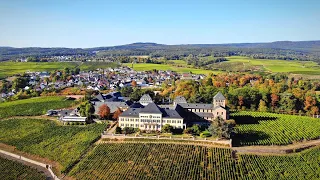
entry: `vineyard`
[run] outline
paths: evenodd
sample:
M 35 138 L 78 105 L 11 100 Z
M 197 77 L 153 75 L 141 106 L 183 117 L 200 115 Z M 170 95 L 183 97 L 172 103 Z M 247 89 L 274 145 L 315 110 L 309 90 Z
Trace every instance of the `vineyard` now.
M 71 168 L 72 166 L 86 150 L 100 135 L 103 130 L 105 125 L 101 124 L 95 124 L 84 126 L 59 126 L 54 122 L 49 120 L 31 119 L 12 119 L 8 120 L 4 120 L 0 121 L 0 142 L 14 146 L 19 150 L 44 157 L 58 162 L 62 165 L 61 170 L 64 172 Z
M 45 114 L 48 110 L 53 109 L 57 109 L 69 107 L 75 105 L 76 101 L 66 100 L 65 101 L 65 97 L 62 97 L 56 96 L 54 97 L 40 97 L 22 100 L 19 100 L 10 102 L 0 103 L 0 119 L 9 117 L 14 116 L 33 116 Z
M 295 142 L 306 140 L 310 140 L 320 138 L 320 119 L 313 118 L 309 117 L 277 114 L 260 112 L 248 112 L 242 111 L 231 114 L 231 118 L 235 120 L 237 124 L 236 131 L 236 135 L 233 139 L 233 142 L 237 145 L 282 145 L 291 144 Z
M 14 161 L 13 161 L 0 157 L 0 178 L 1 180 L 18 179 L 42 180 L 46 179 L 46 176 L 44 174 L 40 173 L 35 169 L 33 168 Z
M 210 148 L 203 146 L 183 145 L 179 144 L 123 143 L 107 143 L 96 146 L 94 150 L 87 155 L 69 174 L 77 179 L 196 179 L 270 179 L 303 179 L 304 176 L 313 179 L 320 178 L 320 155 L 320 148 L 311 149 L 303 153 L 290 156 L 266 156 L 244 155 L 238 155 L 238 158 L 234 158 L 230 149 L 216 148 Z

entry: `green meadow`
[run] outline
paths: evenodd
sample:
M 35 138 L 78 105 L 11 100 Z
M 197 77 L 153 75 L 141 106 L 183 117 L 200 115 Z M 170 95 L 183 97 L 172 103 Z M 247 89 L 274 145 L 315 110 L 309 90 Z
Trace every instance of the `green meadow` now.
M 76 67 L 79 65 L 75 62 L 49 62 L 0 62 L 0 78 L 5 78 L 3 77 L 11 76 L 16 74 L 20 74 L 24 73 L 28 71 L 51 71 L 61 69 L 61 70 L 67 67 L 71 69 Z
M 133 64 L 133 69 L 137 71 L 149 71 L 154 69 L 159 70 L 169 70 L 174 71 L 180 73 L 187 73 L 191 72 L 194 74 L 207 74 L 212 73 L 216 74 L 221 72 L 220 71 L 216 71 L 200 69 L 189 67 L 188 67 L 184 61 L 180 60 L 169 60 L 172 61 L 178 61 L 177 63 L 171 64 L 159 64 L 141 63 Z M 124 63 L 123 65 L 125 66 L 132 67 L 132 64 L 130 63 Z M 176 65 L 178 66 L 175 66 Z
M 255 59 L 247 57 L 239 56 L 230 56 L 232 57 L 227 57 L 228 61 L 222 63 L 230 64 L 231 65 L 237 63 L 242 63 L 244 67 L 245 66 L 257 66 L 261 67 L 262 70 L 273 72 L 286 72 L 296 74 L 309 74 L 320 75 L 320 67 L 316 62 L 308 61 L 287 60 L 279 60 L 259 59 Z
M 33 72 L 37 71 L 38 72 L 47 71 L 62 70 L 67 67 L 71 69 L 76 69 L 74 68 L 78 67 L 82 70 L 86 71 L 90 70 L 94 70 L 98 68 L 116 67 L 116 63 L 96 62 L 44 62 L 0 62 L 0 79 L 3 78 L 17 74 L 22 74 L 28 71 Z

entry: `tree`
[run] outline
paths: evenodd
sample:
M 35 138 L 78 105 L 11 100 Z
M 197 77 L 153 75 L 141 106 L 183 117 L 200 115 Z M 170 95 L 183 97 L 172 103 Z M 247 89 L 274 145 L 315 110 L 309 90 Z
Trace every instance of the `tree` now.
M 213 86 L 212 79 L 213 78 L 209 77 L 206 82 L 206 86 Z
M 80 104 L 79 108 L 79 112 L 82 117 L 87 117 L 88 122 L 91 122 L 92 121 L 92 117 L 95 111 L 94 106 L 88 101 L 84 101 L 84 102 Z
M 217 117 L 211 124 L 208 129 L 212 136 L 217 136 L 219 138 L 223 138 L 230 139 L 234 132 L 234 124 L 230 123 L 228 123 L 223 119 L 221 117 Z
M 121 128 L 117 126 L 115 130 L 115 134 L 121 134 L 122 129 Z
M 116 120 L 118 119 L 122 112 L 120 108 L 116 108 L 118 109 L 115 111 L 113 115 L 113 119 Z
M 162 127 L 161 131 L 165 133 L 172 133 L 173 129 L 173 127 L 171 125 L 167 124 L 166 124 Z
M 100 106 L 99 109 L 98 114 L 101 119 L 107 119 L 109 117 L 110 113 L 110 108 L 105 104 L 104 104 Z
M 267 108 L 268 109 L 265 102 L 266 101 L 260 100 L 259 106 L 258 110 L 261 112 L 267 112 Z
M 271 94 L 271 104 L 273 111 L 274 111 L 278 104 L 279 100 L 279 96 L 275 94 Z
M 137 85 L 137 83 L 134 79 L 131 83 L 132 87 L 136 87 Z

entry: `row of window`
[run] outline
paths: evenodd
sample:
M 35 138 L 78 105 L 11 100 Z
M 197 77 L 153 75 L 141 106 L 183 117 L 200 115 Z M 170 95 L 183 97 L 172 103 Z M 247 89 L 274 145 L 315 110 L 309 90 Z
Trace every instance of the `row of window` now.
M 140 118 L 151 118 L 160 119 L 162 117 L 160 116 L 155 116 L 149 115 L 151 116 L 140 116 Z
M 155 129 L 160 128 L 164 125 L 146 125 L 142 124 L 141 123 L 140 128 L 144 129 L 142 128 L 147 129 Z M 124 127 L 128 127 L 139 128 L 139 124 L 121 124 L 119 125 L 123 128 Z M 175 127 L 181 129 L 182 127 L 180 126 Z
M 141 122 L 156 123 L 161 123 L 159 122 L 166 123 L 182 123 L 182 121 L 180 120 L 161 120 L 163 121 L 159 120 L 155 120 L 145 119 L 141 119 Z M 120 118 L 119 121 L 122 122 L 120 121 L 127 122 L 139 122 L 139 119 L 125 118 Z
M 194 112 L 205 112 L 210 113 L 213 111 L 209 109 L 210 110 L 204 109 L 188 109 L 189 111 Z

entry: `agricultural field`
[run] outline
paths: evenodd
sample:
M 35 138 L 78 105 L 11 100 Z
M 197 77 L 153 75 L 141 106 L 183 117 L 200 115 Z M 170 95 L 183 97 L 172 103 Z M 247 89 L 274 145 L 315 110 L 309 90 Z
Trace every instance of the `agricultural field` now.
M 56 70 L 62 70 L 65 68 L 74 69 L 78 67 L 82 70 L 84 71 L 95 70 L 99 68 L 103 68 L 114 67 L 118 66 L 114 63 L 100 62 L 0 62 L 0 79 L 17 74 L 22 74 L 29 71 L 32 72 L 37 72 L 48 71 L 48 72 Z
M 236 69 L 236 70 L 240 71 L 247 70 L 257 70 L 274 72 L 275 73 L 280 72 L 296 74 L 297 74 L 320 75 L 320 66 L 315 62 L 311 61 L 279 60 L 259 59 L 255 59 L 247 57 L 239 56 L 233 56 L 229 57 L 226 57 L 228 61 L 217 63 L 212 66 L 218 68 L 223 68 L 231 71 Z M 212 59 L 211 57 L 207 59 Z M 229 69 L 227 68 L 232 68 L 233 69 Z
M 78 179 L 178 179 L 227 179 L 225 180 L 234 179 L 303 179 L 307 177 L 309 179 L 315 179 L 320 178 L 319 163 L 320 147 L 312 149 L 299 154 L 284 156 L 269 156 L 241 155 L 239 154 L 237 158 L 232 156 L 232 149 L 212 148 L 204 146 L 198 146 L 177 144 L 135 143 L 106 143 L 99 145 L 75 166 L 68 175 Z
M 180 73 L 187 73 L 191 72 L 194 74 L 207 74 L 212 73 L 216 74 L 221 72 L 219 71 L 215 71 L 200 69 L 193 68 L 188 66 L 180 61 L 178 63 L 179 66 L 175 66 L 172 64 L 159 64 L 143 63 L 139 63 L 133 64 L 133 69 L 137 71 L 149 71 L 154 69 L 159 70 L 169 70 L 174 71 Z M 132 67 L 132 63 L 125 63 L 122 65 L 130 67 Z M 173 60 L 171 61 L 176 61 L 174 60 Z
M 22 74 L 28 71 L 33 72 L 38 71 L 45 71 L 62 70 L 67 67 L 71 69 L 77 67 L 79 63 L 75 62 L 0 62 L 0 78 L 6 78 L 4 77 L 11 76 L 17 74 Z
M 101 133 L 105 128 L 105 124 L 94 124 L 83 126 L 60 126 L 55 122 L 51 120 L 37 119 L 12 119 L 8 120 L 0 120 L 0 142 L 8 145 L 15 146 L 18 150 L 53 160 L 61 164 L 60 170 L 64 172 L 71 168 L 72 166 L 89 147 L 94 142 L 99 138 Z
M 84 62 L 82 63 L 81 63 L 80 67 L 79 65 L 80 70 L 85 71 L 95 70 L 99 68 L 107 68 L 111 67 L 113 68 L 117 66 L 119 66 L 115 63 L 103 62 Z
M 5 118 L 7 118 L 13 116 L 33 116 L 45 114 L 48 110 L 53 109 L 58 109 L 65 108 L 73 106 L 78 103 L 75 101 L 69 100 L 65 100 L 66 98 L 65 97 L 55 96 L 50 96 L 48 97 L 39 97 L 27 99 L 8 102 L 0 103 L 0 119 Z
M 232 113 L 230 118 L 235 120 L 237 124 L 236 129 L 236 135 L 233 139 L 233 143 L 236 145 L 285 145 L 300 141 L 316 139 L 320 137 L 320 119 L 302 116 L 288 115 L 278 114 L 259 112 L 250 112 L 242 111 L 240 112 Z
M 31 167 L 27 166 L 15 161 L 10 160 L 0 157 L 0 178 L 1 180 L 18 179 L 42 180 L 46 179 L 46 176 L 42 173 L 39 172 L 35 169 Z

